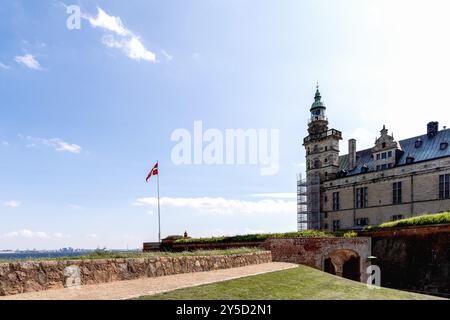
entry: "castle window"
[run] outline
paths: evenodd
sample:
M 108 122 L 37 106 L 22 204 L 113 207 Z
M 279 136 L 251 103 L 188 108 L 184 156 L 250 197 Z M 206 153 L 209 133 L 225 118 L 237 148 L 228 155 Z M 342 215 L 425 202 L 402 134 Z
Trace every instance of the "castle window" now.
M 402 202 L 402 182 L 397 182 L 393 183 L 393 204 L 401 204 Z
M 328 149 L 327 145 L 326 147 L 325 145 L 325 151 L 329 150 Z
M 314 168 L 317 169 L 321 167 L 321 163 L 320 160 L 316 159 L 315 161 L 314 159 Z
M 389 158 L 392 157 L 392 151 L 390 151 L 389 150 L 388 155 Z
M 376 157 L 377 160 L 380 160 L 380 154 L 377 154 Z
M 364 208 L 368 207 L 368 188 L 366 187 L 361 187 L 363 188 L 358 188 L 356 189 L 355 202 L 356 208 Z
M 380 169 L 380 165 L 377 165 L 376 168 L 377 171 L 381 170 Z
M 384 141 L 382 144 L 382 148 L 385 148 L 386 147 L 386 143 Z
M 422 146 L 422 141 L 420 138 L 416 140 L 415 144 L 415 148 L 418 148 Z
M 340 228 L 340 220 L 333 220 L 333 231 L 338 231 Z
M 382 154 L 382 159 L 386 159 L 387 158 L 387 154 L 388 153 L 384 152 Z
M 395 221 L 403 219 L 403 215 L 393 215 L 392 217 L 392 221 Z
M 327 231 L 328 227 L 328 225 L 329 224 L 325 223 L 324 227 Z
M 333 211 L 337 211 L 340 210 L 340 193 L 338 192 L 334 192 L 333 195 Z
M 444 150 L 447 149 L 448 145 L 448 142 L 441 142 L 440 145 L 440 150 Z
M 388 165 L 384 164 L 382 166 L 381 164 L 381 169 L 384 170 L 388 167 L 386 166 Z
M 442 199 L 449 199 L 450 197 L 450 187 L 449 189 L 450 181 L 450 174 L 439 175 L 439 198 Z
M 392 163 L 389 163 L 388 166 L 388 168 L 392 168 Z
M 355 220 L 355 225 L 358 226 L 367 226 L 369 223 L 369 219 L 367 218 L 359 218 Z

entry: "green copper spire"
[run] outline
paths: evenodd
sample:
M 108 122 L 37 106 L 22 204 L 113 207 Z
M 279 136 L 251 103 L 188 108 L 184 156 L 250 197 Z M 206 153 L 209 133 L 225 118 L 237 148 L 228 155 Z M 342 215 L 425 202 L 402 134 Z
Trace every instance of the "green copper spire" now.
M 315 101 L 312 105 L 310 110 L 312 111 L 312 110 L 321 108 L 322 109 L 327 109 L 321 100 L 321 95 L 319 90 L 319 86 L 317 82 L 315 97 L 314 98 Z

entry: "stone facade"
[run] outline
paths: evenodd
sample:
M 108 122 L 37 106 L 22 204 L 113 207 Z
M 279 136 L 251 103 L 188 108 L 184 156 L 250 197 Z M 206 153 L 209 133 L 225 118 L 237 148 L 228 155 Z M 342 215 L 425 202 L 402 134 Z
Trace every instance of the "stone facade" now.
M 306 168 L 308 183 L 315 181 L 320 187 L 309 186 L 311 190 L 316 187 L 318 203 L 310 204 L 311 208 L 319 207 L 321 209 L 308 209 L 316 221 L 318 216 L 319 222 L 315 222 L 315 228 L 329 230 L 359 229 L 368 225 L 375 225 L 385 222 L 426 214 L 450 211 L 449 181 L 450 177 L 450 129 L 439 130 L 437 122 L 430 122 L 427 127 L 427 134 L 397 142 L 384 125 L 372 148 L 356 152 L 356 139 L 349 139 L 349 153 L 341 156 L 336 146 L 337 138 L 327 134 L 330 130 L 322 125 L 323 120 L 319 121 L 312 118 L 308 126 L 308 136 L 303 140 L 306 151 Z M 331 158 L 332 170 L 330 170 L 330 160 L 325 161 L 329 165 L 324 165 L 323 155 L 328 155 L 331 149 L 333 153 Z M 326 111 L 322 103 L 321 114 Z M 317 125 L 316 130 L 310 129 Z M 339 159 L 337 167 L 335 160 Z
M 206 271 L 238 267 L 255 264 L 272 262 L 271 252 L 266 251 L 252 253 L 218 256 L 194 256 L 172 257 L 158 257 L 126 259 L 78 260 L 72 260 L 4 263 L 0 264 L 0 295 L 10 295 L 28 292 L 62 288 L 124 280 L 129 280 L 148 277 L 154 277 L 184 273 Z
M 450 211 L 450 199 L 439 199 L 439 176 L 450 173 L 450 158 L 442 158 L 437 160 L 397 167 L 385 171 L 373 172 L 327 181 L 322 184 L 322 195 L 321 199 L 322 205 L 322 229 L 332 229 L 333 220 L 340 220 L 340 228 L 350 228 L 355 226 L 354 221 L 360 218 L 367 218 L 370 226 L 393 220 L 394 216 L 400 215 L 405 218 L 431 213 Z M 354 196 L 356 188 L 362 188 L 367 186 L 368 192 L 368 206 L 364 208 L 356 208 Z M 393 204 L 393 182 L 402 182 L 402 201 L 398 204 Z M 339 192 L 340 198 L 340 210 L 333 210 L 333 192 Z

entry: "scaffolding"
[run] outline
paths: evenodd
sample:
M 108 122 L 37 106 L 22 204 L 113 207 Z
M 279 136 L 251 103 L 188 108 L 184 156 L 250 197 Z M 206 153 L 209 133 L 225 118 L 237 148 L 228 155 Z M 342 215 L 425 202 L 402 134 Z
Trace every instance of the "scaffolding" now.
M 308 178 L 303 179 L 301 173 L 297 180 L 297 223 L 298 231 L 313 230 L 320 230 L 320 177 L 317 175 L 311 176 Z

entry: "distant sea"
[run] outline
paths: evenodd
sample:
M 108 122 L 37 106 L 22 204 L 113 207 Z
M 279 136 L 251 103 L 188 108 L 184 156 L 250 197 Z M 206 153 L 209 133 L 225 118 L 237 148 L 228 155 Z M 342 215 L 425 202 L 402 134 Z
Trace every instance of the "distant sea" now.
M 75 257 L 87 254 L 93 252 L 87 250 L 86 251 L 66 252 L 10 252 L 4 252 L 0 253 L 0 260 L 19 260 L 30 259 L 47 258 L 70 257 Z

